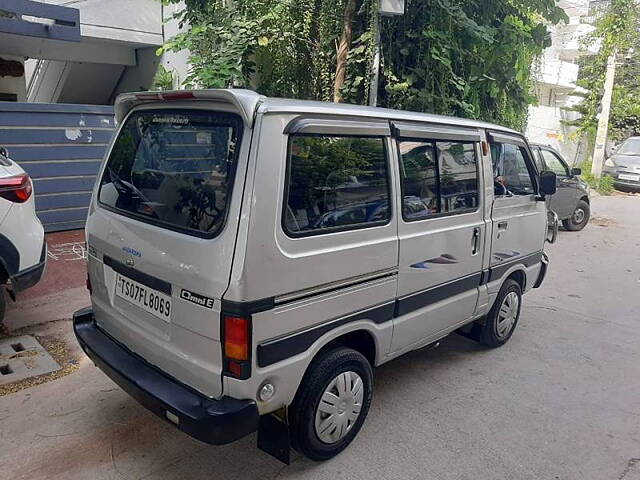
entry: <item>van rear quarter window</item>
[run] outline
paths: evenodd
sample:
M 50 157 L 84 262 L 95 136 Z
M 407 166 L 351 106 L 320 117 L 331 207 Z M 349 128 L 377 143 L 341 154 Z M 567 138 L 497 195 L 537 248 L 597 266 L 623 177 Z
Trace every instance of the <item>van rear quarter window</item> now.
M 389 174 L 383 138 L 367 137 L 308 136 L 296 135 L 290 137 L 285 206 L 283 214 L 283 226 L 287 234 L 294 236 L 303 236 L 384 224 L 391 219 L 390 208 Z
M 100 204 L 119 213 L 137 218 L 145 222 L 199 236 L 211 237 L 217 234 L 223 226 L 231 193 L 242 126 L 240 118 L 232 114 L 199 110 L 145 110 L 134 113 L 128 117 L 115 142 L 108 160 L 100 183 L 99 200 Z

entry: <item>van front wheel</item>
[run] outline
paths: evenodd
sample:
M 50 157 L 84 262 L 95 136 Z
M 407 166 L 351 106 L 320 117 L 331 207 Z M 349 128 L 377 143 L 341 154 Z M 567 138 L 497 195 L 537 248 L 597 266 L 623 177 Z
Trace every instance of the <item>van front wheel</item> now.
M 372 368 L 366 358 L 355 350 L 343 347 L 320 353 L 312 362 L 303 379 L 289 412 L 291 440 L 294 448 L 312 460 L 327 460 L 338 454 L 347 447 L 359 432 L 367 415 L 371 403 L 373 384 Z
M 511 337 L 516 327 L 520 314 L 521 309 L 522 293 L 520 285 L 514 279 L 507 279 L 502 286 L 494 303 L 489 313 L 486 318 L 480 334 L 480 343 L 493 348 L 498 347 L 506 343 Z

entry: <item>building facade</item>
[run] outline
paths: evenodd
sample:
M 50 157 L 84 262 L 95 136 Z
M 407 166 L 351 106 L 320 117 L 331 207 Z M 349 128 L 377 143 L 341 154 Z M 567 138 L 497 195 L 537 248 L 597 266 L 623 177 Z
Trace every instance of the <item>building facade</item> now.
M 574 129 L 565 125 L 563 121 L 575 120 L 578 114 L 564 109 L 580 101 L 580 97 L 570 95 L 578 89 L 576 83 L 579 73 L 578 59 L 580 55 L 595 53 L 598 44 L 588 47 L 592 50 L 583 50 L 581 43 L 585 36 L 594 30 L 593 25 L 596 13 L 606 6 L 607 1 L 579 0 L 559 0 L 559 4 L 569 16 L 569 23 L 563 23 L 550 27 L 552 44 L 545 52 L 538 66 L 535 77 L 538 105 L 530 107 L 527 134 L 530 141 L 552 146 L 561 152 L 571 164 L 579 164 L 584 157 L 583 145 L 570 137 Z
M 125 91 L 145 90 L 151 87 L 159 63 L 163 63 L 166 69 L 173 72 L 176 86 L 187 73 L 186 54 L 166 54 L 161 58 L 156 55 L 157 49 L 178 30 L 175 22 L 164 22 L 175 10 L 175 6 L 165 6 L 157 0 L 49 0 L 36 2 L 28 0 L 0 0 L 0 100 L 56 103 L 111 104 L 117 94 Z

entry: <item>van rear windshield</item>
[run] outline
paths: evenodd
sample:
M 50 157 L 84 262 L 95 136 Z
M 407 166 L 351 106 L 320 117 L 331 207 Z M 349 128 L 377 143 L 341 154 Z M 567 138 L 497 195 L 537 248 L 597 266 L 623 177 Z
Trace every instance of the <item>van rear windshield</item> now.
M 153 224 L 203 237 L 214 237 L 223 227 L 231 193 L 242 126 L 240 118 L 232 114 L 199 110 L 144 110 L 129 116 L 113 146 L 100 183 L 99 202 L 108 208 Z

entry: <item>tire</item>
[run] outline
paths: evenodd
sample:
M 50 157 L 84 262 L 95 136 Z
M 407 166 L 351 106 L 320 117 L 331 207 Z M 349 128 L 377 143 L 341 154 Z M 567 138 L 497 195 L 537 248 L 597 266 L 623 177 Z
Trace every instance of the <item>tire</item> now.
M 365 420 L 371 403 L 373 387 L 373 378 L 371 366 L 366 358 L 358 352 L 348 348 L 341 347 L 320 353 L 312 362 L 304 376 L 295 398 L 289 410 L 289 420 L 292 445 L 298 452 L 315 461 L 327 460 L 338 454 L 348 446 L 359 432 Z M 329 402 L 321 402 L 325 394 L 337 408 L 333 409 Z M 341 389 L 344 403 L 337 403 Z M 330 397 L 327 393 L 332 391 L 338 394 Z M 349 380 L 350 386 L 343 381 Z M 328 408 L 332 413 L 324 412 Z M 328 417 L 334 417 L 333 422 Z
M 579 231 L 583 229 L 587 224 L 589 220 L 590 216 L 590 205 L 583 200 L 579 200 L 573 213 L 571 217 L 562 221 L 564 228 L 569 231 Z
M 522 291 L 520 286 L 514 279 L 507 279 L 502 286 L 490 311 L 487 316 L 479 334 L 479 340 L 481 344 L 493 348 L 499 347 L 505 344 L 511 337 L 517 325 L 520 314 L 522 302 Z

